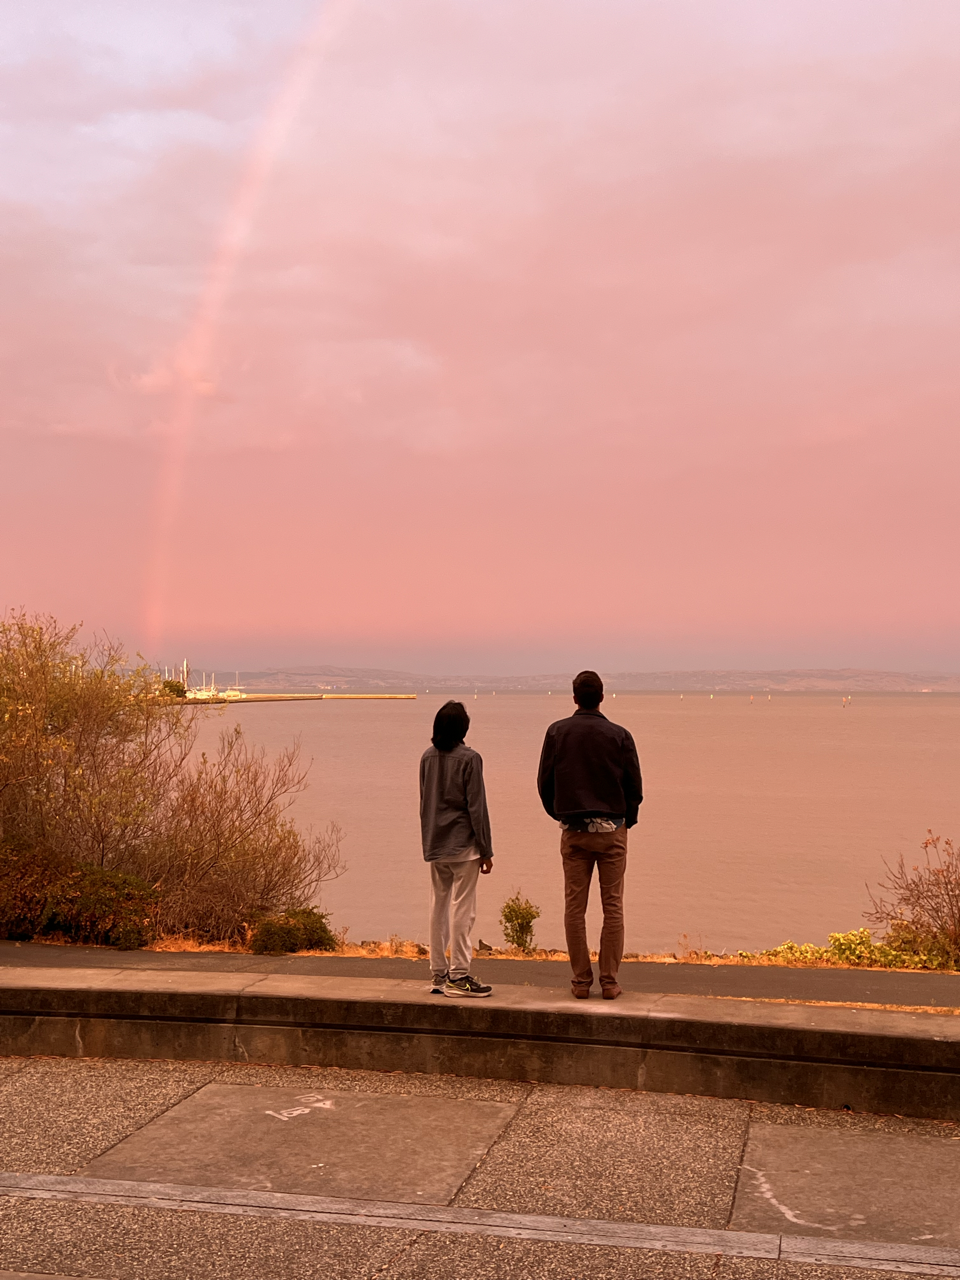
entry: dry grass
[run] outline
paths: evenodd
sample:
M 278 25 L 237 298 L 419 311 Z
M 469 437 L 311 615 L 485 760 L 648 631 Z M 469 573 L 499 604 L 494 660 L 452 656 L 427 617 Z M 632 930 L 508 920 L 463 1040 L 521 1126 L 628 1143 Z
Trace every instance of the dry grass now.
M 341 942 L 336 954 L 345 956 L 379 958 L 397 958 L 416 959 L 423 958 L 427 953 L 427 949 L 421 944 L 411 940 L 404 940 L 394 935 L 387 941 L 364 941 L 360 943 Z
M 199 942 L 194 938 L 181 935 L 172 935 L 158 938 L 144 949 L 148 951 L 161 952 L 188 952 L 251 953 L 248 946 L 236 940 L 207 943 Z
M 712 996 L 711 999 L 730 1000 L 751 1004 L 768 1003 L 793 1006 L 800 1005 L 817 1007 L 861 1009 L 875 1011 L 931 1014 L 941 1016 L 960 1016 L 960 1007 L 946 1006 L 913 1006 L 898 1004 L 887 1004 L 847 1001 L 808 1000 L 797 998 L 719 996 Z
M 734 956 L 719 956 L 708 953 L 689 952 L 680 955 L 669 953 L 629 953 L 623 956 L 623 963 L 653 963 L 665 965 L 698 964 L 713 967 L 727 966 L 754 967 L 853 969 L 862 972 L 919 972 L 915 969 L 896 969 L 823 963 L 790 964 L 776 959 L 763 957 L 747 960 Z M 357 943 L 342 941 L 335 952 L 303 951 L 299 955 L 334 955 L 357 958 L 402 958 L 414 960 L 426 958 L 429 950 L 421 943 L 394 935 L 388 941 L 374 940 Z M 213 943 L 198 942 L 195 938 L 182 935 L 169 935 L 156 940 L 143 950 L 159 952 L 202 952 L 244 954 L 251 953 L 248 946 L 236 940 Z M 494 948 L 489 950 L 474 951 L 475 957 L 505 960 L 569 961 L 566 951 L 540 948 L 526 954 L 518 949 Z M 57 937 L 36 937 L 35 942 L 53 946 L 74 944 L 68 940 Z M 591 951 L 591 960 L 595 962 L 599 959 L 597 951 Z
M 918 972 L 918 970 L 845 965 L 829 962 L 796 964 L 761 956 L 750 959 L 742 959 L 736 955 L 724 956 L 692 950 L 684 953 L 626 953 L 622 963 L 654 963 L 663 965 L 698 964 L 713 967 L 725 966 L 756 967 L 853 969 L 860 972 Z M 427 958 L 428 950 L 422 943 L 394 935 L 388 940 L 366 940 L 356 943 L 346 941 L 341 932 L 337 952 L 302 951 L 299 955 L 334 955 L 357 958 L 402 958 L 414 960 Z M 150 944 L 145 950 L 160 952 L 202 952 L 250 954 L 250 947 L 239 941 L 204 943 L 186 935 L 167 935 Z M 527 954 L 518 949 L 492 948 L 474 952 L 475 957 L 508 960 L 568 961 L 566 951 L 551 949 L 537 949 Z M 74 945 L 58 937 L 36 937 L 36 942 L 48 945 Z M 902 1008 L 900 1006 L 876 1006 L 840 1002 L 850 1007 Z M 598 952 L 591 951 L 591 960 L 598 961 Z M 789 1000 L 784 1003 L 821 1003 Z M 913 1007 L 901 1006 L 905 1011 L 912 1011 Z M 924 1011 L 926 1007 L 919 1007 L 914 1011 Z

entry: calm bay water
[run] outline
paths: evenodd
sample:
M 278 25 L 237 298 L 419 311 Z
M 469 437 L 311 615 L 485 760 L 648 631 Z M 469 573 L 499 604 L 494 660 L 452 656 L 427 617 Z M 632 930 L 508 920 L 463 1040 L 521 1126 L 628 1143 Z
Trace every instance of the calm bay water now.
M 620 695 L 604 702 L 605 714 L 629 728 L 638 743 L 646 796 L 631 836 L 626 898 L 628 951 L 674 951 L 681 936 L 715 951 L 769 946 L 785 940 L 825 942 L 828 932 L 860 927 L 867 898 L 865 886 L 883 875 L 882 861 L 917 852 L 927 829 L 960 838 L 960 695 L 857 695 L 846 708 L 835 695 L 729 695 Z M 204 712 L 203 744 L 212 742 L 220 730 L 239 721 L 249 741 L 275 752 L 299 735 L 305 760 L 313 760 L 307 789 L 292 812 L 298 821 L 319 826 L 334 818 L 345 830 L 346 875 L 326 888 L 323 905 L 336 926 L 349 925 L 351 939 L 427 938 L 428 879 L 419 846 L 418 766 L 440 698 L 422 695 L 415 701 L 268 703 Z M 542 908 L 536 936 L 541 945 L 563 947 L 558 827 L 541 810 L 534 780 L 545 726 L 574 708 L 566 696 L 538 694 L 464 696 L 473 723 L 467 741 L 483 755 L 496 855 L 494 874 L 481 881 L 477 936 L 500 945 L 499 906 L 518 887 Z

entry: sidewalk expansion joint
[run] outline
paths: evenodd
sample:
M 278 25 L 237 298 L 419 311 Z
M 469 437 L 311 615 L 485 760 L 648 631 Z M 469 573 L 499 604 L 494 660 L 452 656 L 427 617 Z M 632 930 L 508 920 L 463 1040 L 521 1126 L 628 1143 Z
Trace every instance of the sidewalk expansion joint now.
M 1 1173 L 0 1196 L 20 1198 L 300 1220 L 322 1225 L 345 1225 L 501 1237 L 545 1242 L 789 1261 L 914 1273 L 923 1275 L 960 1277 L 960 1250 L 920 1246 L 612 1221 L 530 1215 L 459 1207 L 374 1201 L 209 1187 L 94 1178 Z

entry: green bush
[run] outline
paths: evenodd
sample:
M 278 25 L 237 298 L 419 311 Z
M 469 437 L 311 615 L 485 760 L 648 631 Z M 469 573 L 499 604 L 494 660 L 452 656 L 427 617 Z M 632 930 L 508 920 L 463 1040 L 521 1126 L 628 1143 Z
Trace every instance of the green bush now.
M 121 949 L 136 949 L 144 946 L 155 937 L 153 918 L 158 895 L 149 885 L 135 877 L 107 870 L 94 865 L 85 865 L 66 874 L 52 888 L 47 900 L 42 926 L 43 933 L 61 933 L 72 942 L 117 947 Z
M 846 933 L 829 934 L 829 951 L 838 963 L 855 967 L 911 967 L 907 962 L 907 958 L 899 950 L 884 943 L 873 942 L 871 931 L 866 927 Z
M 522 897 L 518 889 L 514 895 L 503 904 L 500 916 L 505 940 L 508 944 L 524 952 L 533 950 L 534 922 L 540 915 L 540 909 L 527 899 Z
M 288 910 L 284 915 L 301 929 L 302 943 L 298 950 L 336 951 L 338 943 L 329 926 L 329 914 L 319 912 L 312 908 Z
M 302 939 L 302 932 L 295 923 L 283 917 L 270 917 L 261 921 L 254 927 L 250 940 L 251 950 L 256 954 L 282 954 L 298 950 Z
M 19 941 L 29 941 L 38 933 L 42 926 L 50 893 L 62 871 L 50 858 L 34 851 L 17 851 L 7 848 L 0 848 L 0 938 Z
M 278 954 L 309 950 L 336 951 L 337 941 L 329 928 L 328 915 L 312 909 L 296 909 L 260 920 L 253 929 L 250 939 L 251 950 L 257 954 Z
M 130 950 L 146 945 L 154 936 L 153 919 L 157 895 L 149 886 L 138 878 L 108 871 L 92 864 L 67 869 L 41 852 L 4 849 L 0 851 L 0 937 L 16 940 L 29 940 L 42 935 L 60 934 L 70 942 L 113 946 Z
M 794 966 L 835 966 L 910 969 L 949 969 L 954 967 L 951 953 L 937 951 L 936 940 L 916 933 L 907 926 L 901 923 L 892 927 L 883 941 L 875 942 L 869 929 L 863 928 L 845 933 L 829 934 L 829 945 L 824 947 L 809 943 L 803 944 L 788 941 L 774 948 L 754 953 L 740 950 L 738 957 L 746 963 L 764 960 Z

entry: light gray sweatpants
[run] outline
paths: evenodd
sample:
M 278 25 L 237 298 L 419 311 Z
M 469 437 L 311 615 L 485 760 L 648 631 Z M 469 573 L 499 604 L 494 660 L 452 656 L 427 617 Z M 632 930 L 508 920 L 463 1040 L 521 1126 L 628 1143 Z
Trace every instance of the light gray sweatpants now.
M 471 931 L 475 921 L 478 878 L 481 864 L 479 857 L 463 862 L 430 862 L 432 901 L 430 929 L 430 961 L 433 974 L 440 975 L 448 971 L 451 978 L 456 979 L 466 976 L 470 971 L 472 955 Z M 448 946 L 450 953 L 449 965 L 446 956 Z

